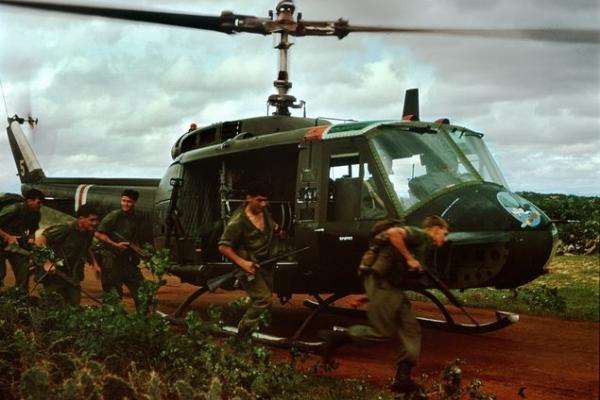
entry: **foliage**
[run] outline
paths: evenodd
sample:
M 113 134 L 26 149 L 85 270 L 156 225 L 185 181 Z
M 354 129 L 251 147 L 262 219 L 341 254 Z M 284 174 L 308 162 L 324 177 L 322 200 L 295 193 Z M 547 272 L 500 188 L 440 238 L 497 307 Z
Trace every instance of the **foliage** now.
M 559 237 L 566 247 L 572 249 L 571 252 L 582 252 L 598 244 L 600 236 L 600 197 L 592 197 L 558 194 L 542 194 L 530 192 L 523 192 L 519 194 L 528 199 L 545 212 L 551 219 L 563 221 L 557 225 L 559 230 Z
M 16 290 L 8 290 L 0 294 L 0 399 L 103 399 L 160 399 L 164 398 L 185 399 L 267 399 L 343 398 L 366 399 L 378 396 L 373 390 L 360 381 L 348 381 L 342 385 L 332 384 L 332 380 L 310 373 L 299 371 L 290 363 L 272 361 L 270 351 L 247 340 L 215 338 L 212 333 L 221 325 L 221 310 L 213 306 L 209 311 L 209 321 L 204 321 L 193 312 L 186 315 L 184 332 L 176 332 L 165 319 L 146 312 L 127 313 L 119 301 L 106 301 L 101 307 L 59 307 L 60 302 L 50 293 L 42 293 L 41 299 L 34 301 Z M 157 278 L 146 285 L 144 301 L 150 306 L 155 303 L 157 289 L 163 282 L 163 276 L 168 259 L 168 253 L 158 252 L 146 264 Z M 323 387 L 328 395 L 320 398 Z
M 506 311 L 536 315 L 552 315 L 570 319 L 600 321 L 600 264 L 598 256 L 572 255 L 554 256 L 549 266 L 548 273 L 525 285 L 515 290 L 505 289 L 483 288 L 468 289 L 463 292 L 457 291 L 453 293 L 467 306 L 498 309 Z M 419 295 L 410 294 L 411 298 L 426 301 L 423 297 Z M 446 301 L 445 297 L 433 290 L 441 301 Z
M 388 393 L 378 391 L 359 380 L 337 380 L 321 375 L 328 370 L 319 364 L 311 368 L 305 367 L 306 356 L 297 352 L 290 362 L 274 361 L 269 350 L 246 339 L 218 339 L 213 334 L 221 325 L 221 309 L 211 306 L 207 322 L 193 312 L 187 313 L 184 329 L 174 330 L 166 320 L 151 313 L 139 312 L 127 313 L 119 301 L 105 301 L 101 307 L 59 307 L 60 302 L 50 293 L 42 293 L 41 299 L 27 298 L 17 289 L 0 293 L 0 399 L 58 399 L 62 400 L 89 399 L 211 399 L 392 399 Z M 168 254 L 158 253 L 146 264 L 156 276 L 155 285 L 148 285 L 146 301 L 151 305 L 156 299 L 156 289 L 161 283 Z M 431 386 L 432 399 L 450 399 L 434 393 L 439 384 L 436 380 Z
M 517 289 L 517 296 L 520 296 L 523 300 L 526 303 L 534 310 L 539 309 L 557 313 L 565 312 L 566 306 L 566 300 L 559 293 L 558 288 L 544 285 L 540 285 L 538 286 L 534 286 L 524 287 Z

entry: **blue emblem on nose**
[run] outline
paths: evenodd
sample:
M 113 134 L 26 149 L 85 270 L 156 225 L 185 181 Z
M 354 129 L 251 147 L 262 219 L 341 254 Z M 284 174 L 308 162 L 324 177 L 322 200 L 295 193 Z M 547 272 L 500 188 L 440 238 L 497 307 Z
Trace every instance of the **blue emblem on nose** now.
M 538 226 L 541 221 L 541 214 L 532 203 L 518 195 L 508 192 L 500 192 L 496 194 L 498 200 L 505 210 L 521 223 L 521 228 L 525 228 L 529 227 L 533 228 Z

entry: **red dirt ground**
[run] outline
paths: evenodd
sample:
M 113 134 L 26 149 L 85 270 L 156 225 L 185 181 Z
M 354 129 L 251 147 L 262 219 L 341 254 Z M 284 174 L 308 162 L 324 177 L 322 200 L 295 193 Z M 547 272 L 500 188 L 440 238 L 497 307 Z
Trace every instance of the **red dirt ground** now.
M 465 362 L 462 367 L 465 382 L 476 376 L 484 381 L 484 390 L 496 393 L 499 399 L 522 399 L 517 395 L 520 388 L 525 387 L 526 399 L 538 400 L 599 399 L 599 323 L 561 320 L 554 318 L 521 315 L 520 322 L 500 331 L 478 335 L 457 334 L 428 329 L 423 329 L 423 350 L 420 364 L 416 373 L 432 375 L 437 374 L 451 360 L 459 358 Z M 344 347 L 338 351 L 336 359 L 340 366 L 331 375 L 347 378 L 360 378 L 381 386 L 387 385 L 393 373 L 395 357 L 395 343 L 389 343 L 368 347 Z M 274 306 L 272 318 L 273 322 L 267 332 L 281 336 L 290 336 L 308 314 L 308 310 L 300 304 L 304 298 L 296 295 L 291 304 Z M 194 290 L 193 286 L 179 283 L 177 278 L 171 278 L 159 292 L 160 310 L 170 312 Z M 336 325 L 346 326 L 360 321 L 352 318 L 321 315 L 314 320 L 305 337 L 313 338 L 317 329 L 326 328 Z M 225 293 L 204 295 L 193 304 L 193 309 L 202 310 L 210 303 L 223 305 L 240 296 L 242 292 Z M 93 294 L 100 295 L 100 284 L 93 276 L 87 276 L 83 286 Z M 431 304 L 414 302 L 413 307 L 421 315 L 435 315 L 435 309 Z M 490 310 L 469 309 L 476 319 L 483 320 L 494 317 Z M 286 357 L 286 351 L 277 350 L 278 357 Z M 84 300 L 88 305 L 93 302 Z M 131 299 L 126 300 L 131 306 Z M 335 304 L 343 305 L 343 301 Z

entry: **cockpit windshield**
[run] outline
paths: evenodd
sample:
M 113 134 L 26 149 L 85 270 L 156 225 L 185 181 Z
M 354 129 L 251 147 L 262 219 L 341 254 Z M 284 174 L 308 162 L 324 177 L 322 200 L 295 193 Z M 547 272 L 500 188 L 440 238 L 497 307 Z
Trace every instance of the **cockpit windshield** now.
M 509 188 L 498 166 L 494 160 L 482 138 L 483 135 L 469 130 L 457 127 L 446 128 L 450 136 L 485 181 L 496 183 L 507 188 Z
M 405 210 L 443 190 L 463 183 L 481 181 L 481 178 L 465 156 L 461 153 L 445 131 L 427 126 L 422 128 L 412 126 L 390 125 L 378 127 L 370 137 L 370 141 L 375 154 L 385 171 L 384 181 L 393 188 L 401 205 Z

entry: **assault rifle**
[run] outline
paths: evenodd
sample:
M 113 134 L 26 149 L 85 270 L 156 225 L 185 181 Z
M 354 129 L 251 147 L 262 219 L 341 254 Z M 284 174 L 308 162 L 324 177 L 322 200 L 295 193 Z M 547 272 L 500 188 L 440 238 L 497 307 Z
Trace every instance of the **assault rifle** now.
M 152 256 L 149 254 L 143 249 L 138 245 L 130 241 L 124 237 L 124 236 L 117 232 L 113 232 L 114 235 L 118 240 L 129 243 L 128 246 L 129 250 L 130 250 L 137 256 L 141 259 L 145 261 L 149 260 Z
M 53 265 L 53 269 L 46 272 L 38 279 L 35 287 L 46 278 L 50 274 L 56 276 L 72 287 L 79 290 L 87 297 L 99 304 L 103 304 L 101 301 L 82 288 L 80 284 L 73 281 L 71 277 L 58 270 Z M 29 258 L 34 266 L 30 271 L 32 272 L 41 267 L 40 260 L 36 260 L 41 257 L 36 257 L 35 250 L 27 250 L 17 245 L 12 244 L 5 247 L 4 251 L 21 255 Z M 57 263 L 65 260 L 52 260 L 53 263 Z
M 241 279 L 245 278 L 248 279 L 254 276 L 241 270 L 236 267 L 233 268 L 236 268 L 232 271 L 217 277 L 211 279 L 206 282 L 206 287 L 212 292 L 227 282 L 232 279 Z M 307 246 L 302 248 L 290 251 L 273 257 L 256 264 L 260 267 L 259 268 L 269 264 L 275 263 L 281 260 L 300 253 L 305 251 L 310 248 Z

